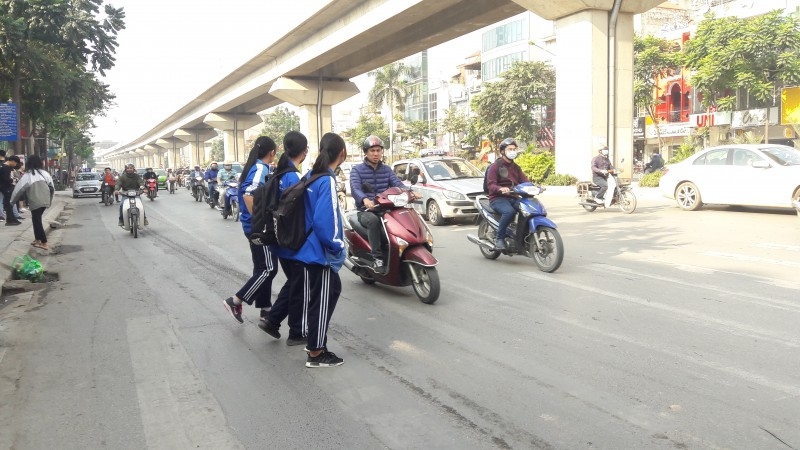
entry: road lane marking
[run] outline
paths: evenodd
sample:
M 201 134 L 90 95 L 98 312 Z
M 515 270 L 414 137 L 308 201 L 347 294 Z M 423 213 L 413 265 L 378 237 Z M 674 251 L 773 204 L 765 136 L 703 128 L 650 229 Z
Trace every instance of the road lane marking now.
M 800 246 L 796 245 L 790 245 L 775 243 L 762 243 L 755 246 L 759 248 L 773 249 L 789 251 L 794 252 L 800 252 Z
M 698 365 L 723 372 L 751 383 L 757 384 L 783 393 L 790 397 L 795 397 L 800 396 L 800 386 L 793 384 L 785 384 L 771 379 L 765 376 L 744 370 L 740 368 L 726 365 L 719 362 L 706 360 L 693 356 L 691 352 L 675 351 L 668 350 L 662 345 L 648 344 L 621 334 L 605 331 L 574 319 L 563 317 L 553 316 L 551 317 L 557 321 L 585 330 L 589 331 L 636 346 L 642 347 L 651 351 L 664 354 L 670 357 L 681 360 L 685 360 Z
M 729 290 L 707 284 L 694 283 L 688 282 L 678 278 L 649 274 L 627 268 L 598 263 L 584 267 L 590 270 L 601 273 L 612 271 L 621 274 L 630 275 L 657 280 L 679 285 L 717 292 L 728 295 L 750 299 L 749 303 L 794 312 L 800 312 L 800 304 L 793 302 L 779 300 L 739 291 Z
M 127 334 L 144 432 L 148 449 L 209 448 L 242 449 L 245 448 L 228 429 L 222 409 L 202 379 L 166 316 L 160 315 L 127 319 Z
M 600 295 L 636 305 L 668 312 L 691 322 L 706 326 L 710 324 L 717 325 L 720 330 L 731 334 L 769 341 L 781 345 L 792 348 L 800 348 L 800 339 L 796 336 L 782 336 L 775 334 L 768 330 L 734 321 L 723 319 L 706 314 L 672 306 L 662 303 L 627 294 L 604 290 L 594 285 L 584 283 L 574 282 L 549 275 L 540 274 L 535 272 L 517 272 L 518 275 L 545 282 L 559 284 L 596 295 Z
M 690 265 L 683 263 L 673 262 L 655 258 L 648 258 L 643 261 L 659 264 L 667 265 L 695 274 L 709 274 L 719 273 L 733 275 L 743 275 L 743 272 L 735 272 L 726 270 Z M 800 283 L 748 274 L 744 274 L 757 282 L 777 287 L 796 290 L 800 290 Z

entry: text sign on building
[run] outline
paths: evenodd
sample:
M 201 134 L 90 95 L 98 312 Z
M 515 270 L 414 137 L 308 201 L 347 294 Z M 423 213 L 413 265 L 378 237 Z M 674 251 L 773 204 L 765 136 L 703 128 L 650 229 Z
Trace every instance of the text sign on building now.
M 769 116 L 769 123 L 773 125 L 777 123 L 777 107 L 773 108 L 766 108 L 738 111 L 733 112 L 731 124 L 732 128 L 741 128 L 763 126 L 767 123 L 767 119 Z
M 645 122 L 646 122 L 644 117 L 638 117 L 633 119 L 633 139 L 643 139 L 645 136 Z
M 17 106 L 15 103 L 0 103 L 0 141 L 14 141 L 18 140 Z
M 688 125 L 691 127 L 710 127 L 724 125 L 730 125 L 732 121 L 732 113 L 728 111 L 726 112 L 718 112 L 699 114 L 691 114 L 689 117 L 689 121 Z
M 650 126 L 645 129 L 648 138 L 657 138 L 660 134 L 661 138 L 666 137 L 687 136 L 692 134 L 692 127 L 687 123 L 676 123 L 672 124 L 662 124 L 655 126 Z

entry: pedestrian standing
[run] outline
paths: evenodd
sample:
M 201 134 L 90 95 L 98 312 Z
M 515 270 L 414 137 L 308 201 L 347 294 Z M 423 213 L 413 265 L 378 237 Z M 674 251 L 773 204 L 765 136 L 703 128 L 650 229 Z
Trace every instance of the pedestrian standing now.
M 233 318 L 243 324 L 242 311 L 242 302 L 260 309 L 261 319 L 265 318 L 271 306 L 271 293 L 272 281 L 277 272 L 277 256 L 271 246 L 254 244 L 249 240 L 252 232 L 251 213 L 253 206 L 253 192 L 256 188 L 264 183 L 270 171 L 269 164 L 273 163 L 277 147 L 274 141 L 266 136 L 260 136 L 255 142 L 246 162 L 239 180 L 239 190 L 238 197 L 241 210 L 240 219 L 245 236 L 249 243 L 253 265 L 253 274 L 236 294 L 223 300 L 223 304 Z
M 327 349 L 327 333 L 330 320 L 339 298 L 342 286 L 338 272 L 344 262 L 345 254 L 342 213 L 337 198 L 335 170 L 346 158 L 347 154 L 344 140 L 336 133 L 326 133 L 320 141 L 319 154 L 308 177 L 325 172 L 331 176 L 321 176 L 307 186 L 305 194 L 305 223 L 310 232 L 306 241 L 294 257 L 303 265 L 304 286 L 306 286 L 308 335 L 306 367 L 331 367 L 343 364 L 343 360 Z
M 275 245 L 275 251 L 286 280 L 265 320 L 259 322 L 259 327 L 276 339 L 281 337 L 279 330 L 281 322 L 288 317 L 289 332 L 286 343 L 290 346 L 306 344 L 308 328 L 304 319 L 307 303 L 304 295 L 304 273 L 302 264 L 296 260 L 296 251 Z M 284 136 L 283 143 L 284 152 L 280 158 L 275 171 L 275 176 L 282 172 L 278 181 L 278 187 L 279 197 L 287 189 L 300 181 L 299 169 L 308 152 L 308 142 L 306 137 L 298 131 L 290 131 Z M 291 168 L 296 170 L 285 171 Z
M 14 155 L 10 155 L 0 168 L 0 191 L 3 195 L 3 204 L 6 220 L 6 226 L 18 225 L 22 223 L 15 217 L 12 206 L 11 197 L 14 187 L 12 173 L 15 167 L 20 164 L 20 160 L 18 156 Z
M 27 196 L 31 217 L 35 240 L 30 244 L 35 247 L 48 250 L 47 237 L 42 222 L 42 217 L 45 210 L 51 205 L 54 192 L 54 186 L 53 181 L 49 173 L 43 169 L 42 161 L 40 157 L 36 155 L 27 156 L 27 169 L 16 185 L 11 196 L 12 203 L 16 201 L 24 195 Z

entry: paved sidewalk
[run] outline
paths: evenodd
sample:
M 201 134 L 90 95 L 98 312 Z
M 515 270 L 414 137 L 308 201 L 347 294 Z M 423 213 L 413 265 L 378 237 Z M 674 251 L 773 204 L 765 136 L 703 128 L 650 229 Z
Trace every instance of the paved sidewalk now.
M 29 244 L 34 239 L 30 212 L 23 212 L 24 219 L 21 225 L 15 226 L 6 226 L 4 222 L 0 222 L 0 284 L 4 285 L 8 281 L 12 279 L 12 270 L 11 265 L 15 257 L 27 254 L 41 261 L 46 272 L 47 270 L 46 262 L 53 248 L 53 243 L 49 243 L 50 252 L 33 247 Z M 43 224 L 49 240 L 53 230 L 50 226 L 51 222 L 57 222 L 64 209 L 73 205 L 70 189 L 64 191 L 56 191 L 50 208 L 46 209 L 43 218 Z

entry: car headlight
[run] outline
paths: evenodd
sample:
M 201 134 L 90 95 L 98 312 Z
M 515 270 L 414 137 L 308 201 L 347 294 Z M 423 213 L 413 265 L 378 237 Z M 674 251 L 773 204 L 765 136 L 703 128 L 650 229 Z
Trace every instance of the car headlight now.
M 463 200 L 467 198 L 462 194 L 454 191 L 445 190 L 444 192 L 443 190 L 443 194 L 446 198 L 454 200 Z

